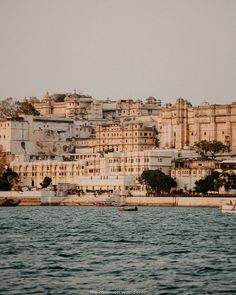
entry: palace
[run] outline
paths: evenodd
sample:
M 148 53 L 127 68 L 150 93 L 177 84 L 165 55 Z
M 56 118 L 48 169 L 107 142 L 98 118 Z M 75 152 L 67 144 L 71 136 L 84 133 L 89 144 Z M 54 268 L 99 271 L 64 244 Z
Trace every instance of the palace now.
M 211 105 L 205 102 L 197 106 L 192 106 L 192 104 L 183 98 L 178 98 L 174 104 L 169 104 L 161 105 L 161 101 L 151 97 L 147 98 L 144 102 L 139 99 L 135 101 L 131 99 L 124 100 L 96 100 L 89 96 L 80 95 L 76 93 L 62 96 L 54 95 L 50 96 L 48 92 L 42 101 L 31 100 L 36 108 L 42 116 L 61 117 L 69 117 L 75 119 L 91 120 L 96 125 L 108 122 L 106 120 L 120 122 L 130 120 L 142 122 L 150 122 L 157 127 L 157 131 L 159 135 L 160 148 L 190 148 L 197 142 L 204 140 L 212 141 L 214 140 L 219 141 L 230 146 L 231 150 L 236 150 L 236 103 L 221 105 L 215 104 Z M 102 128 L 97 128 L 98 133 Z
M 98 153 L 92 153 L 88 154 L 84 157 L 80 154 L 75 155 L 74 160 L 65 161 L 61 160 L 57 160 L 19 161 L 13 161 L 10 166 L 20 175 L 22 186 L 29 186 L 33 185 L 39 188 L 45 176 L 51 177 L 53 185 L 63 183 L 76 184 L 81 190 L 122 190 L 129 189 L 133 187 L 140 188 L 141 186 L 138 180 L 143 171 L 147 170 L 158 169 L 169 175 L 170 173 L 173 159 L 177 159 L 183 157 L 192 157 L 197 155 L 191 151 L 171 149 L 167 150 L 151 150 L 128 152 L 113 152 L 102 155 Z
M 196 142 L 203 140 L 212 141 L 216 140 L 228 145 L 232 150 L 236 151 L 236 103 L 225 105 L 211 105 L 206 102 L 198 106 L 194 107 L 186 100 L 179 98 L 174 105 L 167 105 L 161 109 L 161 117 L 157 119 L 159 120 L 160 147 L 165 148 L 191 148 L 194 144 Z
M 55 186 L 61 183 L 76 184 L 82 189 L 111 190 L 129 189 L 133 187 L 141 188 L 138 179 L 144 170 L 159 169 L 176 179 L 179 188 L 186 191 L 194 189 L 195 181 L 205 177 L 217 168 L 213 161 L 204 161 L 200 159 L 193 149 L 194 144 L 202 140 L 222 142 L 230 147 L 232 156 L 236 151 L 236 103 L 221 105 L 216 104 L 211 105 L 206 102 L 196 106 L 182 98 L 178 98 L 175 103 L 162 105 L 160 100 L 149 96 L 145 101 L 128 99 L 112 100 L 97 100 L 89 96 L 75 93 L 69 94 L 57 94 L 51 95 L 47 93 L 41 101 L 35 98 L 24 99 L 32 104 L 40 112 L 40 116 L 22 115 L 16 118 L 0 118 L 0 150 L 6 162 L 11 158 L 11 166 L 20 176 L 23 185 L 39 187 L 45 176 L 51 177 Z

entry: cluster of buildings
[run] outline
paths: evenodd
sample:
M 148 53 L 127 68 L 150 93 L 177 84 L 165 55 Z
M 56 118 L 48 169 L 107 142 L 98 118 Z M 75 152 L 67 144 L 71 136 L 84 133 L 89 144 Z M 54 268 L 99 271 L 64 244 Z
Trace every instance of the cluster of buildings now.
M 193 150 L 194 143 L 203 140 L 211 141 L 216 140 L 228 145 L 232 156 L 236 150 L 236 103 L 224 105 L 210 105 L 206 102 L 198 106 L 194 106 L 182 98 L 178 98 L 175 103 L 162 105 L 161 101 L 149 96 L 145 101 L 128 99 L 116 100 L 99 100 L 79 93 L 75 93 L 46 95 L 40 100 L 32 97 L 23 99 L 31 103 L 40 114 L 39 116 L 26 115 L 15 118 L 0 118 L 0 154 L 8 157 L 11 167 L 20 175 L 21 185 L 29 187 L 39 187 L 45 176 L 51 177 L 54 185 L 65 184 L 73 184 L 83 191 L 145 190 L 144 186 L 139 183 L 139 178 L 144 170 L 158 169 L 171 176 L 177 181 L 178 188 L 185 191 L 194 190 L 195 181 L 204 178 L 216 169 L 227 169 L 233 172 L 236 168 L 234 158 L 227 154 L 220 161 L 200 159 L 198 154 Z

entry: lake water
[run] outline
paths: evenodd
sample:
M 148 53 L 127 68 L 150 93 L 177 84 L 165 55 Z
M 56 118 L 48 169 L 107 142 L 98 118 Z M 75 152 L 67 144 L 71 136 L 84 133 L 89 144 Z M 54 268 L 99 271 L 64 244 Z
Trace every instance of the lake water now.
M 111 207 L 17 207 L 13 208 L 0 208 L 0 243 L 1 247 L 0 256 L 0 294 L 16 294 L 122 294 L 236 294 L 236 215 L 222 214 L 219 209 L 201 208 L 184 208 L 140 207 L 138 212 L 120 212 Z

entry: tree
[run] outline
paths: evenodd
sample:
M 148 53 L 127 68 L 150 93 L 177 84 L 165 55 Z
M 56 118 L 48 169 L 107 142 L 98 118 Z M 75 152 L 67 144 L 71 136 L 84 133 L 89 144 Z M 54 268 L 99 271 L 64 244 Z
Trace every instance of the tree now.
M 43 183 L 40 183 L 42 189 L 45 188 L 46 188 L 51 184 L 52 180 L 50 177 L 46 176 L 46 178 L 45 176 L 42 182 Z
M 32 103 L 31 103 L 27 101 L 19 102 L 20 101 L 16 102 L 17 110 L 17 114 L 31 115 L 35 116 L 39 116 L 40 114 L 35 108 Z
M 222 143 L 223 142 L 217 141 L 212 141 L 202 140 L 202 141 L 195 143 L 194 146 L 195 150 L 204 158 L 208 158 L 208 154 L 210 153 L 212 159 L 215 159 L 215 155 L 216 153 L 225 152 L 229 152 L 229 146 Z
M 10 191 L 15 184 L 19 181 L 19 175 L 10 168 L 8 168 L 4 171 L 3 171 L 1 176 L 0 177 L 0 191 Z
M 226 191 L 227 191 L 231 189 L 236 189 L 236 174 L 235 174 L 232 172 L 223 172 L 220 177 L 222 181 L 222 185 L 223 185 Z
M 8 98 L 0 102 L 0 117 L 3 118 L 9 118 L 7 117 L 13 118 L 17 118 L 22 114 L 26 115 L 30 115 L 37 116 L 41 114 L 36 110 L 31 102 L 25 101 L 21 102 L 19 101 L 15 102 L 14 103 L 13 98 Z
M 203 179 L 201 179 L 195 182 L 195 190 L 196 192 L 205 194 L 206 193 L 209 191 L 218 191 L 220 187 L 224 185 L 224 182 L 221 177 L 221 173 L 220 173 L 217 171 L 213 171 L 212 173 L 205 178 Z
M 140 177 L 140 182 L 145 184 L 153 190 L 154 190 L 158 193 L 162 191 L 166 192 L 170 192 L 170 189 L 176 187 L 177 185 L 176 181 L 171 177 L 159 170 L 145 170 Z
M 0 102 L 0 118 L 6 118 L 11 117 L 9 118 L 17 117 L 17 109 L 15 104 L 13 100 L 14 99 L 10 97 L 10 98 L 5 99 Z
M 236 174 L 232 173 L 224 172 L 221 173 L 217 171 L 215 171 L 210 175 L 205 178 L 195 182 L 195 188 L 196 192 L 201 193 L 206 193 L 209 191 L 218 191 L 220 187 L 224 187 L 226 191 L 232 189 L 236 189 Z

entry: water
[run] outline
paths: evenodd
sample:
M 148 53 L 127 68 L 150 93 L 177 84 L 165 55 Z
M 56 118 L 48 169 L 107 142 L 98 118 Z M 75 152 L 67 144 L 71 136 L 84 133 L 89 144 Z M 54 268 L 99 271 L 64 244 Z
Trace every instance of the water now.
M 218 209 L 141 207 L 138 212 L 120 212 L 111 207 L 18 207 L 14 208 L 0 208 L 0 294 L 14 294 L 117 294 L 162 294 L 236 294 L 236 215 L 223 215 Z

